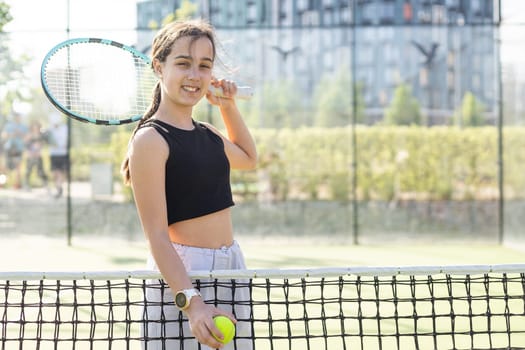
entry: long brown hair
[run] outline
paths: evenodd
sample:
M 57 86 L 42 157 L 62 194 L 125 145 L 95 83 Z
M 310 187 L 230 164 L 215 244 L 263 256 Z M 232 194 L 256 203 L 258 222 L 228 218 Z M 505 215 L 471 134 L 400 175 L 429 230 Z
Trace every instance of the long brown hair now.
M 153 67 L 153 62 L 156 58 L 159 62 L 164 62 L 171 52 L 172 47 L 175 41 L 183 37 L 191 37 L 191 43 L 200 38 L 205 37 L 211 41 L 213 50 L 213 59 L 215 59 L 216 53 L 216 42 L 213 27 L 207 22 L 203 20 L 190 20 L 188 21 L 177 21 L 168 24 L 159 31 L 153 40 L 152 49 L 152 69 Z M 153 92 L 153 99 L 148 109 L 138 123 L 132 134 L 131 140 L 138 130 L 155 114 L 159 107 L 161 100 L 161 91 L 160 82 L 157 82 Z M 121 171 L 123 178 L 125 184 L 129 185 L 131 180 L 129 168 L 129 156 L 127 155 L 122 164 Z

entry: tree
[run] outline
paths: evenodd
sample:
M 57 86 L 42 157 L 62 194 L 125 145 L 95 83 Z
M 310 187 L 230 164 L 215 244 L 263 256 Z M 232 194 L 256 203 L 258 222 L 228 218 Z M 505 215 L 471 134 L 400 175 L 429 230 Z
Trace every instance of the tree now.
M 5 101 L 3 101 L 7 95 L 7 89 L 6 85 L 9 80 L 9 76 L 10 56 L 8 52 L 7 41 L 7 35 L 3 32 L 3 28 L 6 24 L 12 20 L 9 10 L 10 9 L 9 5 L 2 1 L 0 1 L 0 67 L 0 101 L 2 101 L 2 107 L 0 107 L 0 115 L 7 114 L 10 110 L 6 110 Z
M 317 126 L 326 127 L 331 126 L 335 127 L 348 125 L 352 123 L 352 115 L 353 111 L 352 100 L 352 80 L 350 70 L 347 65 L 343 65 L 335 72 L 324 75 L 316 88 L 314 94 L 314 100 L 317 104 L 315 108 L 314 124 Z M 364 104 L 360 87 L 357 87 L 357 113 L 356 122 L 361 123 L 364 119 Z
M 24 100 L 28 98 L 28 96 L 23 96 L 23 92 L 28 92 L 28 90 L 23 88 L 25 83 L 25 78 L 23 74 L 23 66 L 28 59 L 25 57 L 14 57 L 10 52 L 8 44 L 9 43 L 7 33 L 3 32 L 4 26 L 12 20 L 12 18 L 9 12 L 10 8 L 4 1 L 0 1 L 0 115 L 4 115 L 10 113 L 14 99 Z
M 460 111 L 456 111 L 454 118 L 454 124 L 460 126 L 480 126 L 484 125 L 486 121 L 484 115 L 483 115 L 485 107 L 475 96 L 469 91 L 464 94 Z
M 198 10 L 198 5 L 189 0 L 183 0 L 180 7 L 175 11 L 175 19 L 178 20 L 182 20 L 192 18 L 194 17 Z
M 384 121 L 386 125 L 421 125 L 421 115 L 419 103 L 416 98 L 412 95 L 410 87 L 406 84 L 401 84 L 395 89 L 393 97 L 389 107 L 386 109 Z
M 163 26 L 174 21 L 179 20 L 191 19 L 197 14 L 198 10 L 198 5 L 189 0 L 183 0 L 179 8 L 178 8 L 173 12 L 169 14 L 162 19 L 161 26 Z M 158 29 L 159 25 L 156 20 L 152 20 L 147 26 L 151 29 Z
M 3 32 L 3 28 L 5 24 L 6 24 L 12 20 L 12 18 L 9 12 L 10 8 L 9 5 L 2 1 L 0 1 L 0 32 Z
M 298 88 L 290 81 L 280 80 L 282 81 L 269 82 L 264 85 L 262 92 L 256 95 L 256 100 L 253 105 L 258 105 L 258 99 L 262 99 L 261 121 L 260 126 L 274 128 L 299 126 L 300 116 L 302 109 L 301 97 Z

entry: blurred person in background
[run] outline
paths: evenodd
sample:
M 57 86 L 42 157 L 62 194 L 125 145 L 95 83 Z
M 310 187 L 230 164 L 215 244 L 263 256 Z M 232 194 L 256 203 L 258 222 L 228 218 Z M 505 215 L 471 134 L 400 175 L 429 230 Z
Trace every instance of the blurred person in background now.
M 27 126 L 23 124 L 21 114 L 14 111 L 2 130 L 3 149 L 6 161 L 6 167 L 9 172 L 14 172 L 15 176 L 13 187 L 17 189 L 22 186 L 22 176 L 21 169 L 22 159 L 25 148 L 25 138 L 28 132 Z
M 25 184 L 28 190 L 32 189 L 30 180 L 32 173 L 35 168 L 38 176 L 41 180 L 42 186 L 47 186 L 48 178 L 43 165 L 42 151 L 46 138 L 45 134 L 42 130 L 40 122 L 35 120 L 30 123 L 29 132 L 26 137 L 26 163 Z
M 53 182 L 55 189 L 54 198 L 61 198 L 63 191 L 63 184 L 65 180 L 69 164 L 69 158 L 67 145 L 68 143 L 68 129 L 63 119 L 59 114 L 55 113 L 50 116 L 50 127 L 48 131 L 49 152 Z

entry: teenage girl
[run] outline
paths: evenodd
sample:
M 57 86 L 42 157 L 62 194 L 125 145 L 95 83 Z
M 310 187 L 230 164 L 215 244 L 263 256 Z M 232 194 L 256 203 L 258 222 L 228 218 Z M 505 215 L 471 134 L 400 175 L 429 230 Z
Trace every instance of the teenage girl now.
M 217 292 L 213 287 L 199 289 L 187 275 L 189 270 L 246 269 L 241 249 L 234 239 L 231 219 L 232 195 L 229 180 L 230 168 L 252 169 L 256 166 L 257 156 L 254 141 L 242 118 L 235 101 L 237 87 L 233 81 L 214 79 L 213 72 L 216 56 L 216 42 L 213 28 L 205 21 L 185 21 L 171 23 L 159 31 L 152 43 L 152 66 L 159 79 L 150 108 L 139 123 L 131 138 L 127 157 L 122 167 L 125 182 L 131 184 L 140 220 L 151 251 L 150 267 L 159 270 L 171 290 L 163 292 L 153 285 L 147 291 L 144 334 L 148 349 L 162 348 L 163 340 L 167 349 L 198 349 L 197 341 L 204 345 L 202 349 L 223 348 L 223 344 L 216 340 L 213 335 L 222 336 L 212 320 L 215 315 L 224 315 L 233 320 L 250 317 L 246 306 L 232 307 L 237 301 L 248 297 L 240 290 L 229 288 Z M 226 131 L 225 136 L 210 124 L 195 121 L 192 117 L 193 108 L 205 96 L 210 104 L 219 108 Z M 178 320 L 181 313 L 195 339 L 180 341 Z M 207 90 L 210 85 L 223 90 L 224 97 L 216 97 Z M 155 306 L 153 302 L 161 300 L 170 301 L 173 306 Z M 237 343 L 236 349 L 246 349 L 251 347 Z M 236 333 L 243 332 L 238 323 Z M 233 342 L 224 347 L 233 349 Z

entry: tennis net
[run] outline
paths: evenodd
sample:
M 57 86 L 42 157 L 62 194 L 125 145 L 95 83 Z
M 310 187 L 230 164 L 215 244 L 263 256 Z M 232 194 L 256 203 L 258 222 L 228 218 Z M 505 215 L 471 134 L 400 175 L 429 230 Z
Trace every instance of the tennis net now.
M 243 304 L 250 309 L 247 316 L 236 315 L 239 321 L 248 323 L 251 329 L 248 337 L 239 336 L 234 339 L 233 349 L 317 350 L 380 349 L 525 349 L 525 265 L 467 265 L 469 266 L 372 267 L 223 271 L 197 271 L 190 273 L 198 288 L 227 288 L 234 292 L 242 288 L 249 290 L 250 298 Z M 61 272 L 40 273 L 26 272 L 0 273 L 0 307 L 1 349 L 146 349 L 151 339 L 164 344 L 172 340 L 169 331 L 154 335 L 144 331 L 146 324 L 154 322 L 168 329 L 171 324 L 181 331 L 186 320 L 182 317 L 166 318 L 162 309 L 174 306 L 169 301 L 150 301 L 146 295 L 152 288 L 163 293 L 170 294 L 157 271 Z M 151 305 L 161 310 L 159 318 L 147 315 Z M 215 300 L 216 304 L 230 305 L 232 300 Z M 187 339 L 193 335 L 181 333 L 174 338 Z

